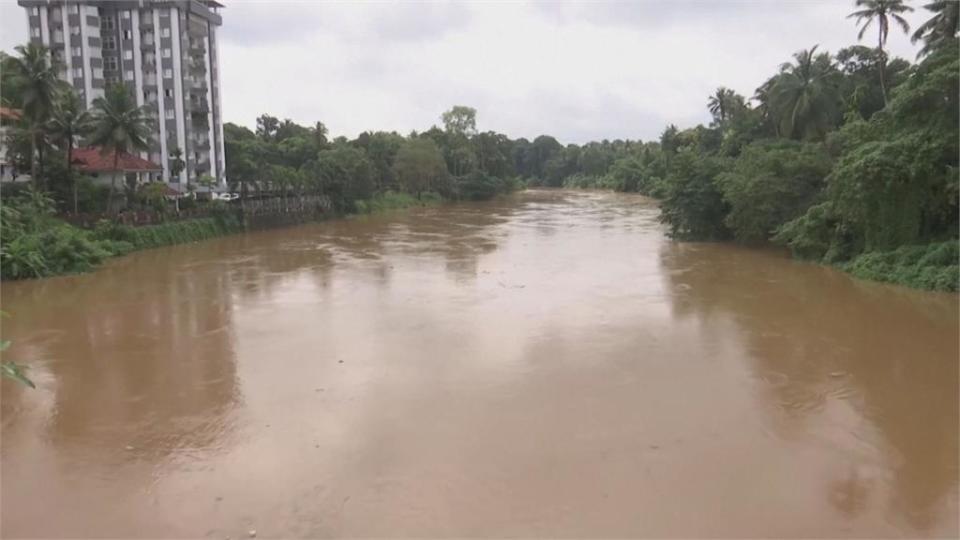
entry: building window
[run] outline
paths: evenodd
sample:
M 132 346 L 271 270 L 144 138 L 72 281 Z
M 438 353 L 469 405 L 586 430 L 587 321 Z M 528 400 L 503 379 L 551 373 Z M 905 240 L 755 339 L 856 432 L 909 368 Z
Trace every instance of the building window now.
M 102 79 L 103 77 L 103 70 L 100 68 L 93 68 L 92 70 L 94 79 Z
M 165 115 L 166 119 L 171 119 L 169 120 L 175 119 L 175 111 L 172 109 L 168 109 L 165 111 Z
M 130 30 L 124 30 L 123 33 L 123 39 L 127 40 L 131 40 L 132 38 L 132 31 Z
M 169 98 L 173 98 L 174 94 L 173 89 L 169 88 L 165 88 L 167 89 L 164 89 L 164 93 L 165 97 Z
M 163 74 L 164 78 L 172 78 L 173 74 L 172 69 L 168 68 L 167 68 L 163 70 Z
M 162 28 L 161 31 L 161 37 L 165 38 L 169 38 L 171 35 L 171 29 L 169 28 Z
M 62 30 L 55 30 L 54 33 L 54 42 L 61 43 L 65 40 L 62 38 L 64 38 Z
M 39 27 L 32 27 L 30 32 L 32 37 L 39 38 L 41 35 L 41 31 Z
M 118 69 L 118 63 L 116 57 L 106 57 L 103 59 L 104 65 L 104 69 L 110 71 L 114 71 Z
M 125 10 L 121 12 L 121 15 L 123 19 L 129 19 L 131 16 L 130 11 L 126 10 Z
M 80 27 L 78 26 L 73 26 L 71 27 L 70 28 L 70 33 L 73 35 L 80 35 Z
M 39 7 L 35 7 L 31 9 L 33 15 L 39 17 L 40 15 L 40 9 Z
M 124 79 L 130 81 L 134 80 L 134 71 L 132 70 L 126 70 L 124 73 Z
M 71 47 L 71 52 L 72 56 L 74 56 L 78 57 L 82 56 L 82 48 L 80 47 L 73 47 L 72 49 Z
M 113 17 L 102 17 L 101 20 L 101 29 L 112 30 L 115 28 L 115 21 Z
M 116 50 L 116 39 L 112 36 L 108 36 L 103 39 L 103 50 Z
M 83 69 L 81 68 L 73 68 L 72 73 L 73 71 L 73 76 L 76 78 L 82 78 L 83 76 Z
M 124 50 L 123 55 L 124 59 L 128 60 L 132 60 L 133 58 L 133 51 L 129 50 Z
M 162 49 L 162 57 L 165 58 L 170 58 L 171 56 L 171 49 L 169 48 L 166 48 Z

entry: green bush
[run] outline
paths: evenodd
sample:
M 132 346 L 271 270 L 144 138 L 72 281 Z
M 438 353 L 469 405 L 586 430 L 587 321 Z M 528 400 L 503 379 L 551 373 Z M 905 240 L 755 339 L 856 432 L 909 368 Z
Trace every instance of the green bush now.
M 725 221 L 737 240 L 746 243 L 766 242 L 781 225 L 802 215 L 816 198 L 831 167 L 830 159 L 822 145 L 785 140 L 764 140 L 747 145 L 733 164 L 732 170 L 719 175 L 718 181 L 724 199 L 731 207 Z
M 728 169 L 730 162 L 725 158 L 699 154 L 689 148 L 682 148 L 671 160 L 665 186 L 665 191 L 661 204 L 661 221 L 669 225 L 671 235 L 676 238 L 691 240 L 721 240 L 729 237 L 729 230 L 724 222 L 729 210 L 729 204 L 724 200 L 718 185 L 717 177 Z
M 102 242 L 90 232 L 79 229 L 53 218 L 53 201 L 43 194 L 31 191 L 9 200 L 4 200 L 0 210 L 0 229 L 2 236 L 0 247 L 0 278 L 7 279 L 34 278 L 89 271 L 108 257 L 122 251 L 125 246 L 111 242 Z
M 892 251 L 864 253 L 841 267 L 859 278 L 899 284 L 922 289 L 956 292 L 960 283 L 960 241 L 953 240 L 925 245 L 902 246 Z
M 508 188 L 507 184 L 498 178 L 490 176 L 477 169 L 466 176 L 455 179 L 455 188 L 458 198 L 465 200 L 473 200 L 475 201 L 491 199 L 498 194 L 506 192 Z

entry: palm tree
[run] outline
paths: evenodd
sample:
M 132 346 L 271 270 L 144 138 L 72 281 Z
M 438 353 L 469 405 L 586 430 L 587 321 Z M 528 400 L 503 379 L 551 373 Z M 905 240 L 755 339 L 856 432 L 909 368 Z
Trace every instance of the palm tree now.
M 148 134 L 152 123 L 145 107 L 138 107 L 124 84 L 117 84 L 109 87 L 103 97 L 99 97 L 93 101 L 94 115 L 94 124 L 89 144 L 101 147 L 101 151 L 105 154 L 113 152 L 114 160 L 114 173 L 108 204 L 108 212 L 112 211 L 118 165 L 120 154 L 135 150 L 145 150 L 149 147 Z
M 817 45 L 808 50 L 803 50 L 794 54 L 795 63 L 786 63 L 781 66 L 781 73 L 774 78 L 768 89 L 769 111 L 781 136 L 796 138 L 818 138 L 826 133 L 838 117 L 839 104 L 841 100 L 837 83 L 837 71 L 828 53 L 816 54 Z
M 51 56 L 47 48 L 34 42 L 15 47 L 18 56 L 7 56 L 3 71 L 6 79 L 5 83 L 15 86 L 22 98 L 21 106 L 27 130 L 30 138 L 31 150 L 30 160 L 31 176 L 35 186 L 40 187 L 40 181 L 38 153 L 42 152 L 42 127 L 48 119 L 57 97 L 58 92 L 64 84 L 58 77 L 59 66 Z
M 67 175 L 72 185 L 73 199 L 73 209 L 74 213 L 78 212 L 78 205 L 77 182 L 73 174 L 72 165 L 73 152 L 75 141 L 89 133 L 93 125 L 90 113 L 86 111 L 80 98 L 75 91 L 69 89 L 64 92 L 54 106 L 47 128 L 48 133 L 53 140 L 58 142 L 65 151 Z
M 934 13 L 932 17 L 917 28 L 910 40 L 915 43 L 923 39 L 924 45 L 917 56 L 924 56 L 943 45 L 955 46 L 952 41 L 957 35 L 960 30 L 960 0 L 937 0 L 923 6 L 924 8 Z
M 718 121 L 719 123 L 723 123 L 732 116 L 737 109 L 742 107 L 746 104 L 744 98 L 732 90 L 725 87 L 720 87 L 708 98 L 708 107 L 710 111 Z
M 887 103 L 887 93 L 885 75 L 886 56 L 883 48 L 887 40 L 889 29 L 889 23 L 891 19 L 901 27 L 905 34 L 909 32 L 909 23 L 899 14 L 912 11 L 914 9 L 904 4 L 904 0 L 856 0 L 855 5 L 862 8 L 848 15 L 848 18 L 855 18 L 857 23 L 862 25 L 857 39 L 862 40 L 865 33 L 875 19 L 878 25 L 878 50 L 880 54 L 880 75 L 881 89 L 885 106 Z

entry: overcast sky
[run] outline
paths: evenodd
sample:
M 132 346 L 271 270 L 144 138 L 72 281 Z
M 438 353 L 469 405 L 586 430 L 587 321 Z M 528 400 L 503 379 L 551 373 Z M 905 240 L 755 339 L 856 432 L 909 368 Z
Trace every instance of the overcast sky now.
M 438 122 L 441 113 L 456 103 L 478 108 L 478 128 L 531 138 L 546 132 L 564 143 L 616 138 L 654 139 L 669 122 L 685 127 L 710 120 L 704 104 L 712 90 L 723 84 L 747 96 L 797 50 L 815 45 L 833 52 L 856 41 L 856 25 L 845 17 L 852 9 L 853 0 L 638 0 L 618 2 L 468 3 L 399 2 L 395 3 L 224 0 L 221 40 L 224 120 L 251 126 L 262 112 L 308 124 L 321 119 L 334 135 L 353 137 L 363 130 L 423 130 Z M 13 0 L 0 0 L 0 47 L 7 52 L 26 39 L 26 16 Z M 891 31 L 889 46 L 893 53 L 913 60 L 916 50 L 902 33 Z M 909 19 L 914 27 L 928 17 L 917 0 Z M 871 32 L 866 44 L 873 45 L 877 37 Z

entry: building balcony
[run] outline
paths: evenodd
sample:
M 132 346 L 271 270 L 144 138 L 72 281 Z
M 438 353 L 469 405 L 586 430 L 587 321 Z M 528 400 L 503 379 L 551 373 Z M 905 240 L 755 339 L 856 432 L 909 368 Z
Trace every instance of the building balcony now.
M 191 100 L 189 104 L 189 109 L 191 114 L 198 115 L 206 115 L 211 111 L 206 101 Z

